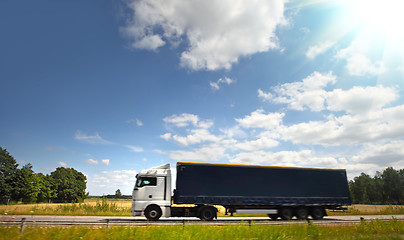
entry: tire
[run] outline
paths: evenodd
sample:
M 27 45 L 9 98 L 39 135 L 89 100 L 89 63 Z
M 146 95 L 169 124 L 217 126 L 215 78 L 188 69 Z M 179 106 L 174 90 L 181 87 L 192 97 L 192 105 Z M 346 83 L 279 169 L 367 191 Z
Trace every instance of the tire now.
M 288 207 L 283 207 L 285 208 L 281 208 L 280 212 L 280 216 L 282 219 L 283 220 L 289 220 L 293 218 L 293 212 L 292 208 Z
M 202 207 L 199 214 L 199 218 L 203 221 L 212 221 L 216 216 L 216 209 L 214 207 L 210 206 L 204 206 L 206 207 Z
M 311 211 L 311 215 L 314 220 L 319 220 L 323 219 L 325 211 L 324 210 L 322 207 L 313 207 Z
M 300 207 L 296 209 L 295 214 L 297 218 L 297 219 L 302 220 L 304 220 L 308 218 L 309 212 L 307 208 L 305 207 Z
M 144 213 L 146 218 L 151 221 L 156 221 L 162 216 L 162 212 L 160 207 L 156 205 L 153 205 L 146 208 L 145 213 Z
M 268 214 L 268 216 L 271 220 L 276 221 L 277 220 L 279 216 L 276 214 Z

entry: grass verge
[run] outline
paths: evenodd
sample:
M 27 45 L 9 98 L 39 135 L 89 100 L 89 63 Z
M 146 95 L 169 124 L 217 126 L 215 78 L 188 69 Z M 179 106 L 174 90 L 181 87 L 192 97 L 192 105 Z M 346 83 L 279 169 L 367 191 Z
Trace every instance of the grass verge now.
M 261 239 L 365 239 L 404 239 L 404 223 L 394 219 L 386 222 L 375 220 L 354 225 L 337 226 L 295 225 L 255 225 L 254 223 L 250 226 L 242 225 L 208 226 L 159 226 L 137 227 L 110 227 L 109 229 L 103 228 L 77 227 L 70 227 L 66 228 L 54 227 L 45 228 L 37 227 L 25 227 L 23 234 L 18 227 L 0 227 L 0 239 L 14 240 L 15 239 L 39 239 L 43 240 L 52 239 L 101 239 L 175 239 Z

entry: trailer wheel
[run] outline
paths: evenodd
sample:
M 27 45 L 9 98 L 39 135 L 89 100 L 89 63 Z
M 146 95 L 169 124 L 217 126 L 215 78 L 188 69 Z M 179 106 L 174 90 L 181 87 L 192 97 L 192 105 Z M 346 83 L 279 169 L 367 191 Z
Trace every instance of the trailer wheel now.
M 325 214 L 325 212 L 323 208 L 321 207 L 314 207 L 311 211 L 311 215 L 314 220 L 319 220 L 323 219 L 323 218 Z
M 210 206 L 206 206 L 202 207 L 199 214 L 199 218 L 203 221 L 212 221 L 216 216 L 216 209 L 214 207 Z
M 305 207 L 299 207 L 298 209 L 297 207 L 295 214 L 297 218 L 297 219 L 302 220 L 308 219 L 307 218 L 309 214 L 309 212 L 307 208 Z
M 280 217 L 284 220 L 288 220 L 292 219 L 293 215 L 293 211 L 292 208 L 288 207 L 283 207 L 285 208 L 281 208 L 280 213 Z
M 160 207 L 156 205 L 152 205 L 147 207 L 144 213 L 146 218 L 151 221 L 156 221 L 162 216 L 162 212 Z
M 271 220 L 276 221 L 277 220 L 279 216 L 276 214 L 268 214 L 268 216 Z

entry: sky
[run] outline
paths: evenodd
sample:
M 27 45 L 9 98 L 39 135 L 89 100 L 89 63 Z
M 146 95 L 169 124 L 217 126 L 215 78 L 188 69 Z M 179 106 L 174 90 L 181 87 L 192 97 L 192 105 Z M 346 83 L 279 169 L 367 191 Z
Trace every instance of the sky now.
M 131 194 L 136 175 L 140 170 L 168 163 L 173 167 L 180 161 L 330 168 L 346 168 L 350 180 L 362 172 L 372 175 L 389 167 L 404 168 L 404 34 L 402 28 L 404 2 L 391 0 L 259 0 L 250 1 L 232 0 L 118 0 L 56 1 L 0 0 L 0 146 L 7 149 L 15 158 L 20 166 L 31 163 L 35 172 L 50 173 L 58 167 L 74 168 L 87 176 L 87 191 L 92 195 L 114 194 L 118 188 L 124 194 Z

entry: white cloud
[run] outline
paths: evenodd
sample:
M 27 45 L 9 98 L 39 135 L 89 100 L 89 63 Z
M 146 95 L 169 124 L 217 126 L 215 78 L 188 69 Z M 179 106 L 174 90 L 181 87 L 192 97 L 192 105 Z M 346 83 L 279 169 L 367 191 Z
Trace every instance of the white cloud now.
M 141 39 L 135 42 L 133 42 L 131 46 L 135 48 L 145 49 L 150 50 L 156 50 L 156 49 L 165 45 L 165 43 L 159 35 L 152 35 L 148 36 L 145 36 Z
M 354 144 L 354 145 L 370 143 L 377 141 L 392 139 L 397 139 L 404 136 L 404 112 L 404 104 L 396 107 L 386 108 L 365 114 L 351 115 L 345 115 L 338 117 L 330 116 L 328 120 L 324 121 L 314 121 L 304 122 L 288 126 L 283 126 L 279 131 L 283 140 L 289 140 L 296 144 L 317 144 L 327 146 L 349 145 Z
M 313 46 L 310 46 L 306 53 L 306 57 L 310 59 L 314 59 L 315 58 L 319 55 L 322 54 L 332 47 L 335 43 L 336 42 L 329 41 L 325 41 Z
M 360 87 L 356 86 L 348 90 L 336 89 L 328 92 L 324 89 L 327 85 L 335 83 L 336 78 L 332 73 L 324 74 L 315 72 L 302 81 L 282 84 L 272 89 L 274 93 L 270 92 L 266 93 L 260 89 L 258 91 L 258 96 L 264 100 L 287 104 L 290 109 L 298 110 L 302 111 L 306 109 L 313 111 L 321 111 L 327 109 L 331 111 L 343 111 L 354 114 L 364 113 L 380 109 L 395 100 L 399 97 L 397 89 L 391 87 L 377 86 Z
M 128 5 L 132 12 L 132 16 L 127 22 L 127 26 L 122 28 L 122 32 L 132 41 L 132 47 L 144 49 L 155 50 L 168 42 L 176 48 L 181 42 L 187 43 L 186 50 L 181 53 L 181 66 L 196 70 L 204 69 L 215 70 L 223 68 L 230 69 L 232 64 L 236 63 L 240 57 L 247 56 L 260 52 L 264 52 L 278 47 L 275 31 L 280 24 L 285 23 L 283 15 L 285 0 L 259 0 L 250 2 L 229 0 L 216 1 L 212 0 L 195 0 L 191 1 L 171 0 L 156 0 L 152 1 L 142 0 L 131 0 Z
M 144 150 L 143 148 L 138 146 L 127 145 L 124 147 L 127 147 L 130 151 L 135 152 L 143 152 Z
M 101 164 L 107 166 L 109 166 L 110 160 L 108 159 L 104 159 L 100 161 Z
M 210 82 L 210 85 L 213 90 L 215 90 L 215 91 L 220 89 L 223 84 L 225 84 L 229 85 L 235 82 L 235 81 L 230 78 L 226 77 L 224 78 L 220 78 L 215 82 Z
M 283 103 L 288 104 L 290 109 L 298 110 L 302 111 L 308 108 L 313 111 L 320 111 L 324 109 L 324 104 L 326 96 L 326 92 L 324 89 L 327 85 L 331 83 L 335 83 L 336 77 L 331 72 L 324 74 L 318 72 L 314 72 L 309 76 L 304 79 L 300 82 L 284 83 L 286 84 L 279 85 L 273 88 L 274 94 L 270 93 L 266 93 L 259 89 L 258 92 L 258 96 L 264 100 L 271 101 L 277 103 Z
M 288 126 L 282 125 L 277 128 L 281 140 L 290 141 L 296 144 L 317 144 L 325 146 L 334 145 L 332 146 L 355 144 L 361 144 L 388 139 L 395 139 L 404 136 L 404 124 L 399 119 L 401 118 L 404 105 L 388 108 L 385 107 L 399 98 L 398 90 L 392 87 L 376 86 L 355 86 L 350 89 L 345 90 L 339 89 L 328 91 L 324 89 L 327 84 L 335 82 L 336 77 L 329 73 L 325 75 L 315 72 L 301 82 L 286 83 L 273 88 L 274 93 L 266 93 L 261 90 L 258 91 L 258 97 L 278 103 L 286 103 L 290 109 L 298 110 L 302 111 L 308 109 L 315 111 L 321 111 L 326 110 L 347 113 L 338 117 L 331 115 L 326 120 L 322 120 L 302 122 Z
M 172 135 L 171 133 L 166 133 L 162 135 L 160 135 L 160 139 L 161 138 L 167 141 L 171 139 Z
M 338 160 L 332 157 L 324 156 L 326 157 L 320 157 L 316 156 L 311 150 L 304 150 L 298 152 L 294 151 L 290 151 L 270 152 L 263 151 L 243 152 L 236 155 L 230 162 L 234 163 L 253 164 L 260 164 L 282 166 L 307 166 L 314 167 L 312 166 L 321 167 L 336 167 L 338 164 Z
M 348 47 L 337 52 L 338 53 L 334 56 L 338 59 L 342 59 L 346 60 L 346 68 L 349 74 L 356 76 L 371 76 L 378 75 L 386 71 L 385 67 L 380 61 L 372 62 L 368 56 L 370 52 L 371 45 L 368 39 L 357 39 L 351 43 Z
M 271 148 L 275 147 L 279 145 L 279 142 L 275 140 L 270 138 L 263 137 L 256 140 L 249 141 L 245 141 L 240 143 L 235 144 L 235 147 L 242 150 L 249 151 L 256 151 L 258 150 Z
M 393 140 L 395 141 L 388 142 L 370 143 L 363 146 L 361 150 L 356 153 L 344 167 L 346 168 L 348 173 L 348 177 L 351 179 L 363 172 L 370 175 L 374 175 L 376 171 L 383 171 L 387 167 L 392 167 L 396 169 L 401 169 L 404 165 L 404 140 Z
M 84 161 L 86 162 L 86 163 L 90 165 L 98 165 L 99 163 L 103 165 L 108 166 L 110 162 L 110 160 L 108 159 L 103 159 L 99 161 L 91 158 L 88 159 Z
M 136 125 L 139 126 L 143 126 L 144 125 L 143 122 L 138 119 L 136 119 Z
M 193 114 L 184 113 L 180 115 L 179 116 L 175 114 L 170 116 L 163 119 L 164 122 L 173 124 L 178 127 L 185 127 L 189 125 L 189 123 L 191 123 L 195 126 L 196 126 L 199 120 L 199 118 L 198 116 Z
M 86 163 L 92 165 L 98 165 L 98 160 L 95 160 L 90 158 L 90 159 L 85 160 Z
M 328 107 L 326 109 L 333 111 L 345 111 L 349 113 L 356 114 L 360 114 L 378 110 L 390 103 L 398 98 L 398 94 L 396 89 L 381 86 L 371 87 L 372 86 L 364 87 L 360 87 L 356 86 L 348 90 L 336 89 L 328 93 L 326 97 Z
M 362 173 L 365 173 L 371 175 L 375 173 L 377 171 L 381 170 L 379 166 L 375 164 L 361 163 L 349 163 L 341 167 L 347 170 L 347 173 L 348 179 L 353 179 L 353 178 L 358 176 Z
M 200 129 L 194 129 L 190 130 L 192 134 L 188 135 L 184 137 L 176 135 L 172 136 L 173 139 L 179 143 L 185 145 L 190 145 L 207 141 L 217 142 L 220 138 L 212 134 L 206 129 L 202 129 L 204 128 Z
M 79 131 L 76 131 L 74 138 L 79 141 L 91 144 L 97 144 L 104 145 L 115 144 L 112 142 L 104 139 L 97 133 L 94 134 L 96 135 L 88 135 L 78 130 Z
M 135 123 L 136 125 L 140 127 L 144 125 L 143 122 L 136 118 L 137 119 L 130 119 L 126 121 L 126 123 L 131 124 L 131 123 Z
M 236 126 L 229 128 L 224 129 L 220 129 L 221 132 L 228 138 L 243 138 L 247 137 L 247 133 L 246 132 L 242 130 L 241 126 L 237 125 Z
M 251 115 L 246 116 L 243 118 L 239 119 L 235 119 L 240 125 L 241 126 L 245 128 L 257 128 L 272 129 L 278 127 L 282 122 L 282 118 L 283 118 L 285 114 L 283 113 L 271 113 L 265 114 L 263 109 L 259 109 L 251 113 Z
M 402 168 L 404 164 L 404 140 L 397 140 L 387 143 L 371 143 L 364 145 L 363 149 L 356 155 L 352 158 L 353 162 L 362 163 L 366 163 L 375 164 L 379 166 L 392 166 Z
M 264 92 L 263 90 L 259 89 L 258 90 L 258 97 L 266 101 L 269 101 L 275 98 L 276 97 L 272 94 L 268 92 Z
M 136 181 L 136 177 L 137 171 L 133 170 L 116 170 L 114 171 L 102 171 L 101 173 L 95 174 L 88 176 L 88 190 L 90 193 L 90 195 L 114 194 L 117 189 L 121 190 L 122 194 L 127 195 L 131 195 L 133 187 Z
M 205 120 L 203 121 L 199 121 L 197 125 L 198 128 L 206 129 L 210 128 L 214 125 L 213 121 L 209 120 Z
M 376 75 L 380 74 L 384 72 L 385 72 L 385 68 L 383 64 L 379 61 L 374 63 L 370 62 L 372 61 L 364 55 L 362 54 L 357 53 L 346 57 L 347 63 L 346 67 L 348 71 L 351 75 L 357 76 Z
M 58 165 L 62 167 L 66 167 L 67 165 L 67 163 L 65 162 L 58 162 Z
M 190 150 L 191 151 L 181 150 L 175 150 L 167 152 L 166 153 L 172 160 L 181 161 L 185 160 L 190 161 L 217 161 L 227 156 L 226 153 L 226 148 L 218 144 L 213 144 L 209 145 L 203 146 L 202 147 Z

